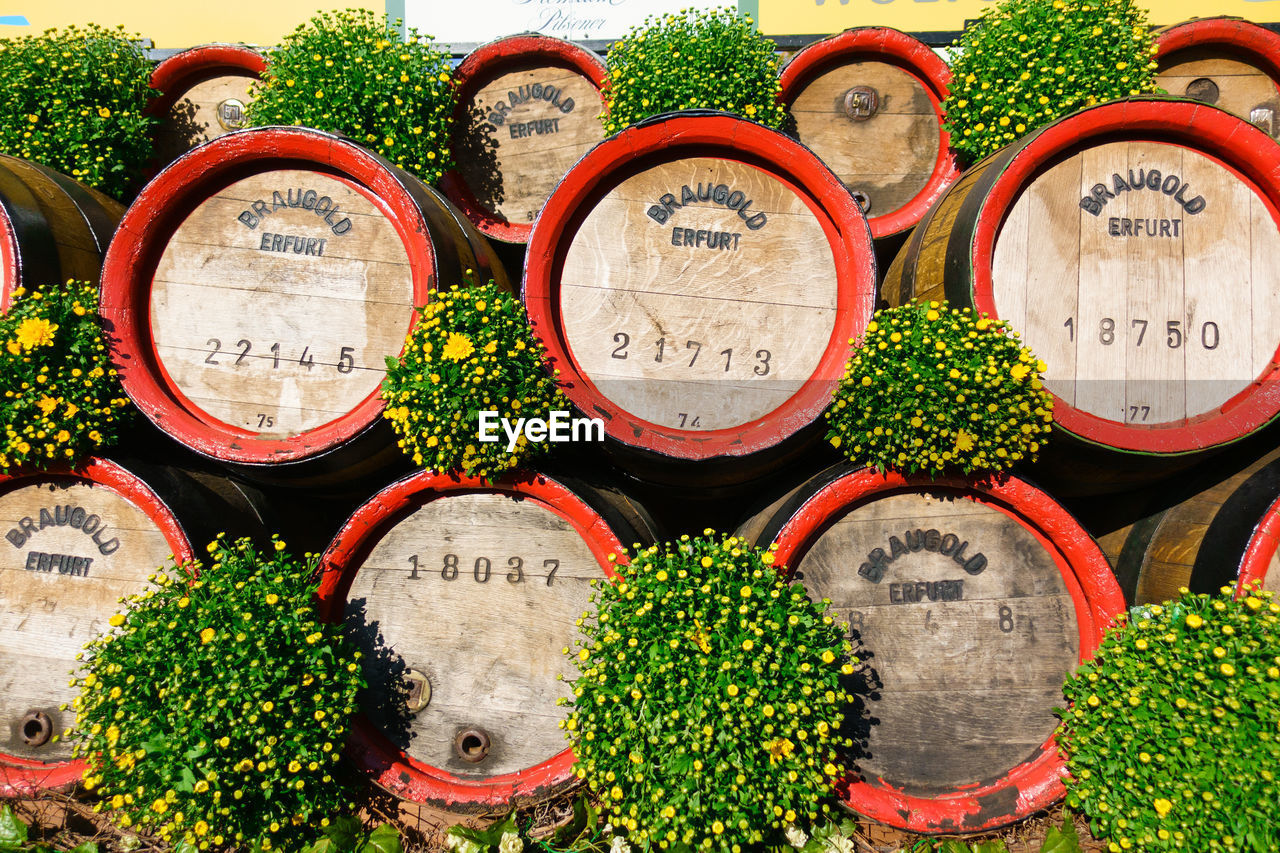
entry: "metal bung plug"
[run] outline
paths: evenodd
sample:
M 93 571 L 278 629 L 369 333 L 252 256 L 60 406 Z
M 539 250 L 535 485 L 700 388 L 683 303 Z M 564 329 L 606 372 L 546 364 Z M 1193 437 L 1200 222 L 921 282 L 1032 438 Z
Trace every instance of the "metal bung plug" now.
M 29 711 L 22 719 L 20 725 L 21 737 L 26 744 L 33 747 L 38 747 L 48 743 L 53 733 L 53 724 L 48 715 L 39 711 Z
M 1185 94 L 1188 98 L 1212 105 L 1218 101 L 1220 94 L 1219 86 L 1212 80 L 1208 78 L 1197 78 L 1189 83 L 1185 90 Z
M 864 121 L 872 117 L 878 110 L 880 103 L 880 97 L 877 91 L 869 86 L 854 86 L 846 92 L 843 100 L 843 104 L 846 115 L 852 120 L 856 122 Z
M 432 690 L 430 682 L 425 674 L 415 669 L 410 669 L 404 676 L 408 691 L 406 702 L 407 711 L 411 714 L 416 714 L 425 708 L 431 700 Z
M 454 751 L 457 756 L 468 763 L 479 763 L 485 759 L 489 753 L 491 744 L 489 736 L 480 728 L 460 730 L 454 739 Z

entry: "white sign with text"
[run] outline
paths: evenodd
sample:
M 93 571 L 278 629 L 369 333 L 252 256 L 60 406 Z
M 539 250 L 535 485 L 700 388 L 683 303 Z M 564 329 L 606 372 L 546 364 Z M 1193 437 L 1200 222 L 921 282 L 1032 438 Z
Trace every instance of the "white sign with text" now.
M 712 9 L 727 5 L 723 0 L 465 0 L 405 0 L 405 24 L 423 34 L 432 36 L 439 42 L 453 46 L 473 46 L 523 32 L 534 32 L 574 41 L 619 39 L 649 16 L 676 12 L 691 7 Z

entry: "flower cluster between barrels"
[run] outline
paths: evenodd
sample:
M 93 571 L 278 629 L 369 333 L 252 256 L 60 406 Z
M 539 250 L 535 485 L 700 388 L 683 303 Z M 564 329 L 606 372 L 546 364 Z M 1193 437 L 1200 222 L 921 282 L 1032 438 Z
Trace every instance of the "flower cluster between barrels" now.
M 51 167 L 117 199 L 126 199 L 140 186 L 142 171 L 152 152 L 151 129 L 156 121 L 143 111 L 155 93 L 149 86 L 151 67 L 136 36 L 92 25 L 47 30 L 42 35 L 0 40 L 0 152 Z
M 496 418 L 547 418 L 551 411 L 568 409 L 569 403 L 545 367 L 543 347 L 531 331 L 522 305 L 515 297 L 492 283 L 437 292 L 430 303 L 419 310 L 419 318 L 399 359 L 387 358 L 388 373 L 380 392 L 386 404 L 384 412 L 400 436 L 400 445 L 417 465 L 442 473 L 454 471 L 491 479 L 550 449 L 550 443 L 530 442 L 522 431 L 513 443 L 496 424 Z M 493 441 L 480 441 L 482 411 L 494 413 Z
M 843 685 L 856 664 L 842 624 L 835 621 L 826 602 L 814 603 L 800 583 L 789 583 L 773 564 L 773 555 L 738 538 L 706 534 L 615 556 L 616 582 L 595 582 L 595 618 L 584 618 L 579 646 L 569 650 L 580 674 L 572 683 L 572 709 L 563 725 L 579 759 L 575 771 L 599 797 L 606 812 L 638 848 L 726 850 L 784 841 L 789 828 L 816 823 L 827 808 L 825 801 L 844 769 L 837 754 L 853 744 L 841 732 L 852 697 Z
M 985 11 L 978 21 L 966 28 L 957 44 L 959 52 L 953 62 L 949 97 L 942 103 L 952 146 L 968 163 L 976 162 L 1033 130 L 1078 109 L 1117 98 L 1154 92 L 1155 50 L 1143 9 L 1133 0 L 1006 0 Z
M 951 308 L 943 302 L 912 303 L 877 312 L 851 357 L 827 413 L 829 442 L 858 464 L 936 475 L 952 471 L 1003 470 L 1022 460 L 1033 461 L 1050 432 L 1053 400 L 1040 379 L 1045 367 L 1004 322 L 976 315 L 968 308 Z
M 683 12 L 651 17 L 612 47 L 606 57 L 608 72 L 604 93 L 607 108 L 602 117 L 606 133 L 613 134 L 650 116 L 677 110 L 710 109 L 734 113 L 774 128 L 781 128 L 784 116 L 779 101 L 779 68 L 775 43 L 755 32 L 750 18 L 740 17 L 734 10 L 724 9 L 707 11 L 690 9 Z
M 208 563 L 184 564 L 152 575 L 153 586 L 126 600 L 124 610 L 110 618 L 111 631 L 89 644 L 77 679 L 75 753 L 87 761 L 83 785 L 97 794 L 116 822 L 179 845 L 294 849 L 329 821 L 328 815 L 351 805 L 334 775 L 359 690 L 365 685 L 358 653 L 343 636 L 342 626 L 319 622 L 313 604 L 315 558 L 296 559 L 277 538 L 262 551 L 246 539 L 231 541 L 220 538 L 208 545 Z
M 1069 763 L 1068 803 L 1088 815 L 1096 836 L 1109 840 L 1109 850 L 1268 851 L 1280 836 L 1280 816 L 1273 807 L 1280 799 L 1280 603 L 1271 592 L 1253 590 L 1235 598 L 1228 586 L 1216 597 L 1186 591 L 1171 602 L 1135 608 L 1110 631 L 1091 662 L 1082 665 L 1066 683 L 1065 694 L 1072 707 L 1062 711 L 1059 743 Z
M 248 120 L 255 125 L 300 125 L 347 135 L 432 185 L 454 166 L 448 142 L 454 104 L 448 55 L 436 49 L 430 38 L 411 30 L 405 40 L 391 22 L 365 9 L 352 9 L 320 14 L 293 31 L 269 56 L 268 67 L 248 106 Z
M 0 454 L 0 471 L 7 473 L 18 467 L 74 466 L 83 456 L 113 442 L 133 411 L 111 363 L 98 312 L 98 289 L 87 282 L 70 282 L 64 287 L 30 291 L 15 289 L 13 306 L 0 319 L 0 419 L 6 432 Z

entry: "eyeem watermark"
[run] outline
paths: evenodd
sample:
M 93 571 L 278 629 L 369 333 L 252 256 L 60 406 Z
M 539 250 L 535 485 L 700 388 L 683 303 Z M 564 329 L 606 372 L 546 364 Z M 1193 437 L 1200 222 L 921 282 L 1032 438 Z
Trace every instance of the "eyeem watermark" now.
M 508 441 L 507 453 L 514 450 L 521 435 L 531 442 L 562 442 L 603 441 L 605 433 L 603 420 L 599 418 L 571 418 L 569 412 L 561 410 L 552 412 L 549 419 L 537 418 L 518 418 L 514 422 L 495 411 L 480 411 L 478 437 L 480 442 L 498 442 L 501 437 L 494 431 L 500 426 Z

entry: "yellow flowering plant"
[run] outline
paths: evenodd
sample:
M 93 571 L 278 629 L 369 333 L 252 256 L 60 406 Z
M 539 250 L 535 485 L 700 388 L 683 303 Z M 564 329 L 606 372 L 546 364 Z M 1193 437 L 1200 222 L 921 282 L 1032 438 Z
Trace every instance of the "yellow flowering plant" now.
M 1070 707 L 1059 710 L 1058 742 L 1069 768 L 1067 805 L 1088 815 L 1094 835 L 1108 842 L 1108 850 L 1250 851 L 1273 851 L 1280 836 L 1280 783 L 1280 601 L 1273 593 L 1254 590 L 1235 598 L 1229 586 L 1218 595 L 1193 594 L 1184 588 L 1177 600 L 1135 608 L 1117 620 L 1090 662 L 1079 667 L 1063 688 Z
M 55 465 L 73 466 L 85 455 L 114 441 L 135 410 L 124 394 L 111 360 L 98 313 L 98 290 L 89 282 L 70 282 L 64 287 L 38 291 L 14 290 L 15 301 L 8 313 L 0 317 L 0 411 L 5 437 L 0 449 L 0 471 L 7 473 L 18 467 L 45 468 Z
M 1117 98 L 1155 92 L 1155 48 L 1143 8 L 1134 0 L 1003 0 L 971 22 L 955 45 L 960 54 L 952 61 L 952 81 L 943 108 L 952 146 L 967 163 L 974 163 L 1033 130 L 1081 108 Z
M 51 167 L 124 202 L 142 183 L 142 171 L 152 153 L 151 129 L 156 120 L 144 112 L 149 100 L 157 94 L 148 84 L 152 66 L 143 52 L 139 36 L 90 24 L 47 30 L 41 34 L 0 40 L 0 152 Z
M 649 17 L 612 46 L 606 58 L 608 74 L 604 91 L 606 106 L 602 119 L 606 133 L 613 134 L 647 117 L 676 110 L 711 109 L 735 113 L 779 130 L 785 115 L 777 97 L 780 91 L 778 51 L 774 43 L 754 30 L 752 20 L 731 8 L 708 10 L 688 9 L 681 12 Z
M 395 28 L 400 24 L 365 9 L 321 12 L 292 32 L 268 56 L 268 65 L 246 111 L 250 125 L 298 125 L 344 134 L 433 185 L 454 165 L 447 142 L 455 103 L 448 55 L 436 49 L 431 38 L 410 29 L 406 41 Z
M 575 771 L 597 795 L 614 828 L 624 828 L 634 849 L 728 850 L 786 843 L 799 824 L 814 825 L 826 814 L 833 785 L 845 773 L 841 756 L 852 743 L 841 731 L 854 698 L 845 690 L 856 665 L 844 626 L 834 619 L 827 600 L 813 603 L 800 583 L 791 583 L 773 564 L 773 553 L 710 531 L 616 557 L 616 582 L 594 582 L 595 615 L 581 620 L 582 636 L 575 648 L 565 648 L 578 669 L 567 719 L 562 724 L 578 758 Z
M 877 312 L 855 349 L 827 411 L 828 441 L 857 464 L 935 476 L 947 473 L 1006 469 L 1020 461 L 1033 461 L 1051 430 L 1052 399 L 1040 380 L 1045 367 L 1004 322 L 975 315 L 969 308 L 950 308 L 944 301 L 914 302 Z
M 76 679 L 74 754 L 87 762 L 82 784 L 100 798 L 95 808 L 108 811 L 118 825 L 200 848 L 298 849 L 339 809 L 351 807 L 335 768 L 364 678 L 357 649 L 344 637 L 342 626 L 319 621 L 313 604 L 315 555 L 295 559 L 277 538 L 261 551 L 247 539 L 229 541 L 221 536 L 207 547 L 209 560 L 169 567 L 151 576 L 152 586 L 124 601 L 124 609 L 109 619 L 110 631 L 87 644 Z
M 492 479 L 547 451 L 551 444 L 530 442 L 521 434 L 511 452 L 502 429 L 495 429 L 498 441 L 479 441 L 481 411 L 493 411 L 510 418 L 547 418 L 553 410 L 568 410 L 570 403 L 555 382 L 544 361 L 544 348 L 531 331 L 521 302 L 492 283 L 437 292 L 429 304 L 419 309 L 419 317 L 399 358 L 387 358 L 387 376 L 381 388 L 385 415 L 400 436 L 400 446 L 419 465 L 441 473 L 452 471 Z

